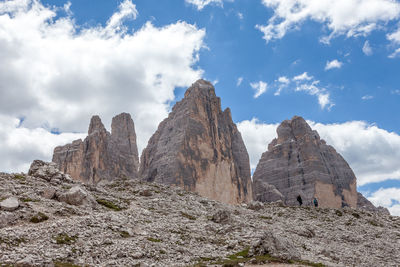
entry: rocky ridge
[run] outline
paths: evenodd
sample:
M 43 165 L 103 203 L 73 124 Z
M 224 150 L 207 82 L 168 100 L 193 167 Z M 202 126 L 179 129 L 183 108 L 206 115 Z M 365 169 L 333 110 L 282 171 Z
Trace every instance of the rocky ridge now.
M 93 116 L 90 122 L 88 134 L 84 141 L 80 139 L 64 146 L 55 147 L 52 161 L 57 164 L 58 168 L 64 172 L 70 174 L 73 179 L 88 183 L 96 184 L 102 180 L 111 180 L 118 177 L 137 178 L 138 174 L 139 161 L 134 124 L 130 115 L 125 113 L 115 116 L 112 120 L 112 130 L 111 134 L 106 130 L 99 116 Z
M 177 187 L 128 179 L 119 179 L 94 185 L 88 185 L 73 180 L 56 169 L 53 164 L 36 161 L 32 164 L 30 174 L 0 174 L 0 204 L 13 197 L 18 200 L 18 208 L 11 210 L 0 209 L 0 266 L 224 266 L 246 266 L 252 264 L 293 263 L 299 266 L 400 266 L 400 218 L 368 211 L 362 211 L 347 207 L 339 209 L 283 206 L 282 202 L 270 203 L 255 202 L 233 206 L 204 198 L 195 193 L 185 191 Z
M 215 95 L 215 89 L 211 83 L 200 79 L 192 85 L 186 92 L 184 98 L 174 106 L 167 119 L 161 122 L 156 132 L 151 138 L 141 156 L 140 165 L 140 177 L 145 181 L 179 186 L 187 190 L 197 192 L 201 195 L 222 202 L 234 204 L 251 201 L 252 197 L 249 157 L 240 133 L 232 120 L 229 108 L 222 112 L 220 98 Z
M 283 196 L 282 200 L 288 205 L 299 205 L 299 197 L 304 205 L 313 205 L 313 199 L 317 198 L 320 206 L 324 207 L 341 208 L 346 206 L 355 208 L 358 207 L 370 210 L 378 211 L 369 201 L 356 191 L 356 178 L 351 168 L 339 153 L 331 146 L 327 145 L 325 141 L 320 138 L 318 133 L 312 129 L 303 118 L 296 116 L 289 120 L 283 121 L 277 129 L 278 137 L 271 142 L 268 147 L 268 151 L 263 154 L 258 164 L 253 177 L 253 185 L 254 199 L 265 202 L 278 199 L 279 195 L 269 194 L 265 193 L 277 189 Z M 388 211 L 380 208 L 380 211 L 386 212 Z

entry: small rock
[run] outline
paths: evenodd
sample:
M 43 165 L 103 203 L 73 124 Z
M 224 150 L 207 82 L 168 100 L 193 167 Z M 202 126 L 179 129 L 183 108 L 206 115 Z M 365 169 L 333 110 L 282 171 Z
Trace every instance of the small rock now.
M 12 211 L 17 210 L 20 204 L 18 199 L 14 197 L 11 197 L 6 199 L 1 202 L 0 203 L 0 208 L 3 210 L 8 211 Z
M 52 199 L 54 198 L 56 193 L 56 189 L 52 187 L 48 187 L 44 189 L 42 193 L 42 196 L 47 199 Z
M 153 194 L 150 190 L 146 189 L 144 191 L 143 189 L 140 193 L 141 197 L 142 196 L 148 197 L 153 195 Z
M 249 203 L 247 207 L 248 209 L 255 210 L 257 211 L 262 209 L 264 207 L 263 203 L 262 203 L 258 201 L 253 201 Z
M 219 210 L 213 215 L 212 220 L 213 222 L 220 223 L 228 223 L 230 221 L 231 217 L 230 212 L 225 210 Z

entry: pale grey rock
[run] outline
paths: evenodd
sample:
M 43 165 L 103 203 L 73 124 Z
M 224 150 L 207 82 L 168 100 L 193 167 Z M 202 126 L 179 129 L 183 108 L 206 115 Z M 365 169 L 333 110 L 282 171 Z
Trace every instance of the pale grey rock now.
M 229 211 L 225 210 L 220 210 L 215 213 L 214 213 L 212 217 L 212 221 L 216 223 L 229 223 L 231 220 L 231 215 Z
M 114 117 L 112 121 L 112 130 L 111 134 L 106 130 L 99 116 L 93 116 L 90 122 L 88 134 L 84 141 L 80 140 L 76 140 L 71 143 L 64 146 L 55 147 L 53 155 L 53 160 L 61 171 L 69 175 L 74 179 L 89 184 L 96 184 L 103 180 L 112 180 L 118 178 L 127 178 L 131 179 L 138 178 L 138 171 L 139 163 L 135 129 L 133 121 L 130 115 L 125 112 Z
M 297 260 L 301 259 L 301 255 L 297 248 L 293 244 L 291 241 L 280 235 L 274 232 L 266 231 L 262 236 L 256 243 L 252 245 L 250 253 L 253 255 L 263 255 L 268 254 L 274 257 L 280 258 L 286 260 Z
M 43 190 L 42 195 L 43 197 L 47 199 L 53 199 L 55 197 L 56 193 L 56 189 L 52 187 L 47 187 Z
M 211 199 L 233 204 L 251 201 L 252 197 L 249 157 L 240 133 L 232 119 L 229 108 L 222 112 L 220 98 L 216 96 L 214 87 L 209 81 L 198 80 L 186 91 L 183 99 L 175 104 L 167 119 L 161 122 L 156 132 L 151 138 L 141 156 L 140 176 L 145 181 L 178 186 L 187 190 L 196 192 Z
M 0 202 L 0 209 L 6 211 L 13 211 L 17 209 L 18 209 L 19 205 L 20 205 L 19 200 L 15 197 L 10 197 Z
M 73 187 L 66 192 L 61 194 L 57 197 L 59 201 L 61 201 L 71 205 L 79 206 L 82 205 L 94 205 L 95 203 L 95 199 L 84 189 L 80 186 L 79 187 L 78 185 Z
M 269 202 L 279 200 L 279 193 L 268 193 L 275 190 L 268 185 L 272 185 L 284 196 L 284 202 L 288 205 L 299 205 L 297 198 L 301 197 L 303 205 L 309 206 L 313 205 L 313 199 L 317 197 L 320 207 L 326 207 L 339 208 L 348 206 L 356 208 L 357 204 L 356 178 L 350 167 L 340 154 L 336 152 L 334 148 L 326 144 L 325 140 L 321 140 L 317 132 L 312 130 L 303 118 L 295 116 L 291 120 L 287 120 L 281 123 L 277 129 L 278 137 L 271 142 L 268 147 L 268 151 L 263 154 L 258 164 L 253 177 L 253 190 L 255 200 L 264 201 Z

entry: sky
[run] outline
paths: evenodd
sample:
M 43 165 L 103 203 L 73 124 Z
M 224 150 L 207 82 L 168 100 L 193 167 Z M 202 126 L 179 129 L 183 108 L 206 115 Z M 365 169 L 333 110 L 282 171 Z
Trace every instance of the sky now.
M 98 113 L 109 130 L 112 117 L 122 112 L 129 112 L 134 119 L 140 152 L 161 121 L 166 118 L 174 103 L 182 98 L 186 89 L 199 78 L 210 80 L 221 98 L 223 108 L 229 107 L 247 146 L 253 171 L 266 147 L 276 135 L 276 128 L 279 123 L 296 115 L 304 117 L 315 130 L 347 160 L 357 176 L 358 190 L 375 204 L 388 207 L 392 214 L 400 214 L 400 1 L 390 0 L 95 0 L 0 0 L 0 172 L 26 172 L 34 159 L 51 160 L 53 148 L 85 136 L 91 116 Z

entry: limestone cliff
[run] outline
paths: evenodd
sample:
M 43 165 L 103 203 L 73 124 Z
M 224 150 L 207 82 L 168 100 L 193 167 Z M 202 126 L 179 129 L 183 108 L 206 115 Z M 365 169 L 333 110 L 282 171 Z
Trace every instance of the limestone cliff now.
M 101 120 L 98 116 L 93 116 L 90 123 L 88 134 L 84 141 L 80 140 L 76 140 L 71 143 L 64 146 L 59 146 L 54 149 L 53 160 L 61 171 L 70 174 L 73 179 L 88 183 L 96 183 L 103 179 L 110 180 L 118 177 L 137 178 L 137 173 L 139 164 L 135 130 L 133 121 L 128 113 L 123 113 L 113 118 L 112 123 L 112 133 L 107 132 Z
M 340 154 L 336 152 L 332 146 L 327 145 L 325 141 L 321 140 L 317 132 L 312 130 L 303 118 L 295 116 L 292 120 L 287 120 L 281 123 L 277 130 L 278 138 L 273 140 L 268 147 L 268 151 L 263 154 L 258 164 L 253 177 L 253 183 L 254 199 L 261 201 L 265 201 L 262 197 L 265 190 L 265 185 L 269 184 L 275 186 L 277 190 L 283 194 L 285 203 L 289 205 L 299 205 L 297 198 L 301 197 L 303 204 L 308 205 L 312 205 L 312 201 L 314 197 L 318 199 L 320 206 L 338 208 L 346 206 L 357 207 L 358 196 L 356 189 L 356 178 L 350 167 Z
M 148 145 L 141 155 L 140 170 L 140 175 L 143 180 L 153 182 L 176 185 L 188 190 L 198 192 L 200 195 L 224 202 L 233 204 L 250 201 L 252 197 L 250 170 L 248 154 L 240 133 L 232 120 L 229 108 L 222 112 L 220 100 L 215 94 L 214 88 L 211 83 L 200 79 L 187 90 L 183 99 L 174 106 L 167 119 L 160 123 L 158 129 L 149 141 Z

